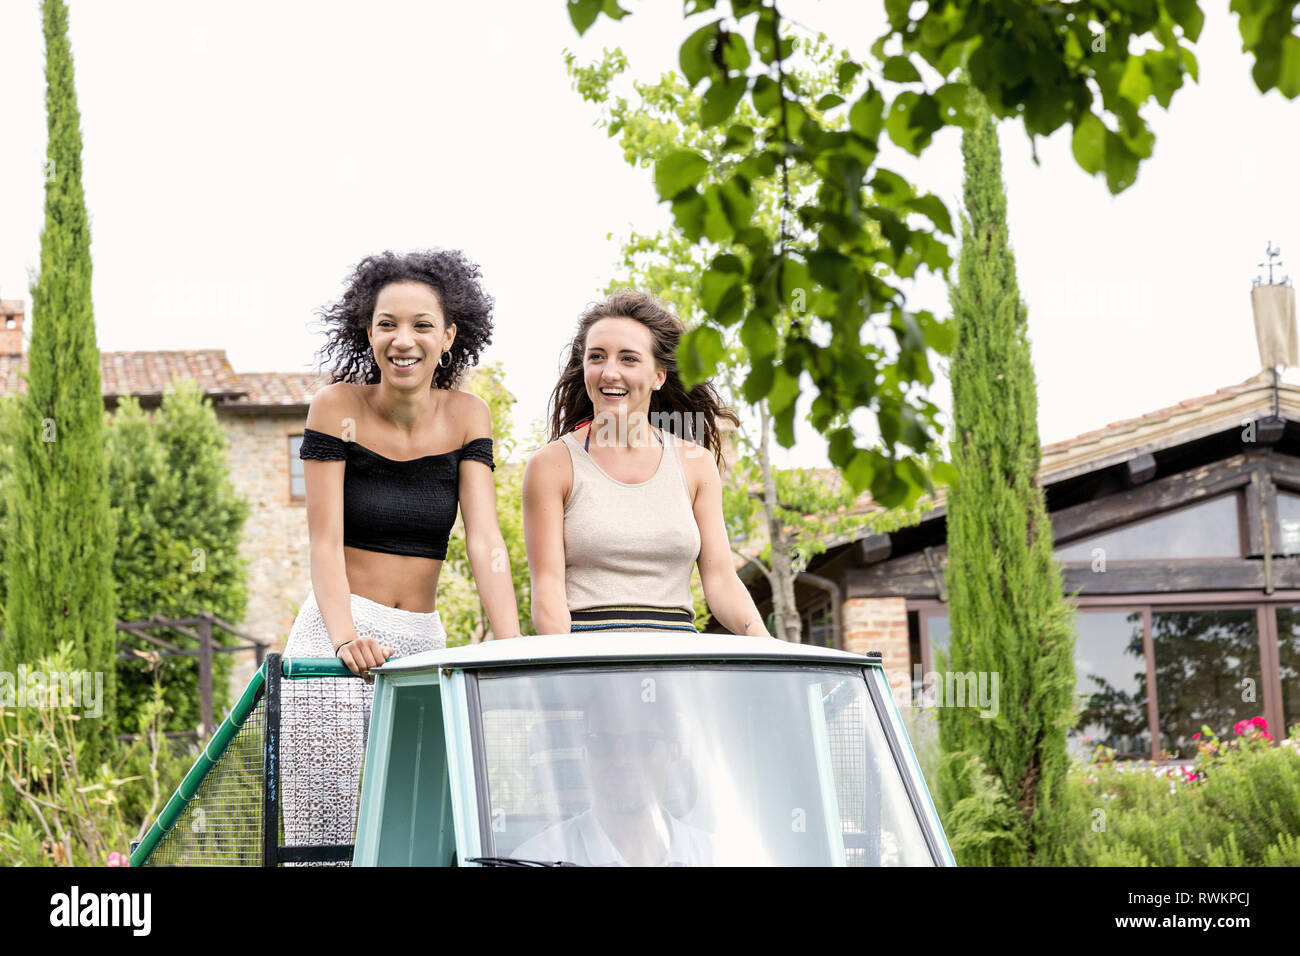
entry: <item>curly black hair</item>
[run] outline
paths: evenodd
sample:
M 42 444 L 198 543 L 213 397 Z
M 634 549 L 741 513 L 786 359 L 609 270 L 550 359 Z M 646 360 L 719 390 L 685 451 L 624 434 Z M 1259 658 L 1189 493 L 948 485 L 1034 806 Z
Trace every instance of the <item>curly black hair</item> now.
M 380 290 L 390 283 L 416 280 L 434 288 L 447 323 L 457 327 L 448 365 L 435 367 L 432 388 L 452 388 L 467 368 L 477 365 L 481 351 L 491 342 L 493 299 L 480 287 L 481 269 L 460 251 L 435 249 L 401 254 L 388 251 L 364 258 L 355 268 L 339 301 L 317 313 L 326 327 L 327 340 L 321 365 L 331 364 L 331 381 L 376 385 L 382 377 L 367 336 Z

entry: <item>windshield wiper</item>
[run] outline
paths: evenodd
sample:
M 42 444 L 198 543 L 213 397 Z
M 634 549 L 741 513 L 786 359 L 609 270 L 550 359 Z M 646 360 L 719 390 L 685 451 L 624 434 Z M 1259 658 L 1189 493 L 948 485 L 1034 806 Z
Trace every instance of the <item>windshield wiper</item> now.
M 485 866 L 516 867 L 575 867 L 580 865 L 565 861 L 543 861 L 529 860 L 511 857 L 489 856 L 490 857 L 467 858 L 466 862 L 477 863 Z

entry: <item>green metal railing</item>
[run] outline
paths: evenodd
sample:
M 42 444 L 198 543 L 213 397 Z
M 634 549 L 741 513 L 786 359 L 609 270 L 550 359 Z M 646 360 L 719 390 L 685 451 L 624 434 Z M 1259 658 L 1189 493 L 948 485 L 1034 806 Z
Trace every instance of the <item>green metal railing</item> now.
M 280 683 L 282 679 L 356 678 L 342 661 L 335 658 L 308 658 L 286 659 L 271 653 L 258 670 L 140 842 L 131 849 L 130 866 L 161 865 L 274 865 L 287 862 L 337 862 L 351 859 L 351 845 L 283 847 L 283 829 L 280 818 L 281 795 Z

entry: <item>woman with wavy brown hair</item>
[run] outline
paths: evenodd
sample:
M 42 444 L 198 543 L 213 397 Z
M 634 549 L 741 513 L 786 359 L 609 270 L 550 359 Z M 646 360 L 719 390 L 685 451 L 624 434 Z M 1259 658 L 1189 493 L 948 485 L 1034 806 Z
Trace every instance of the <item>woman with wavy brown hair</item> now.
M 692 568 L 698 564 L 705 596 L 714 617 L 733 633 L 769 636 L 753 601 L 735 572 L 723 519 L 720 468 L 722 457 L 720 421 L 740 424 L 735 412 L 723 405 L 710 382 L 686 390 L 677 368 L 676 348 L 685 329 L 681 321 L 647 293 L 622 289 L 583 313 L 551 401 L 550 441 L 527 464 L 523 486 L 525 538 L 532 585 L 532 615 L 538 634 L 618 630 L 695 632 L 690 582 Z

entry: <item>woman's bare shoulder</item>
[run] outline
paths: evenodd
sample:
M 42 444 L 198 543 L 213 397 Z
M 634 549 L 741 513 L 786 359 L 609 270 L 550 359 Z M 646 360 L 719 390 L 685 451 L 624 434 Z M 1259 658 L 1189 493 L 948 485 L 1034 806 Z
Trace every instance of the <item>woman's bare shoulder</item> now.
M 355 390 L 358 386 L 351 383 L 339 381 L 325 385 L 316 391 L 312 396 L 309 408 L 307 426 L 315 430 L 321 431 L 338 437 L 344 426 L 345 420 L 355 419 L 360 396 Z

